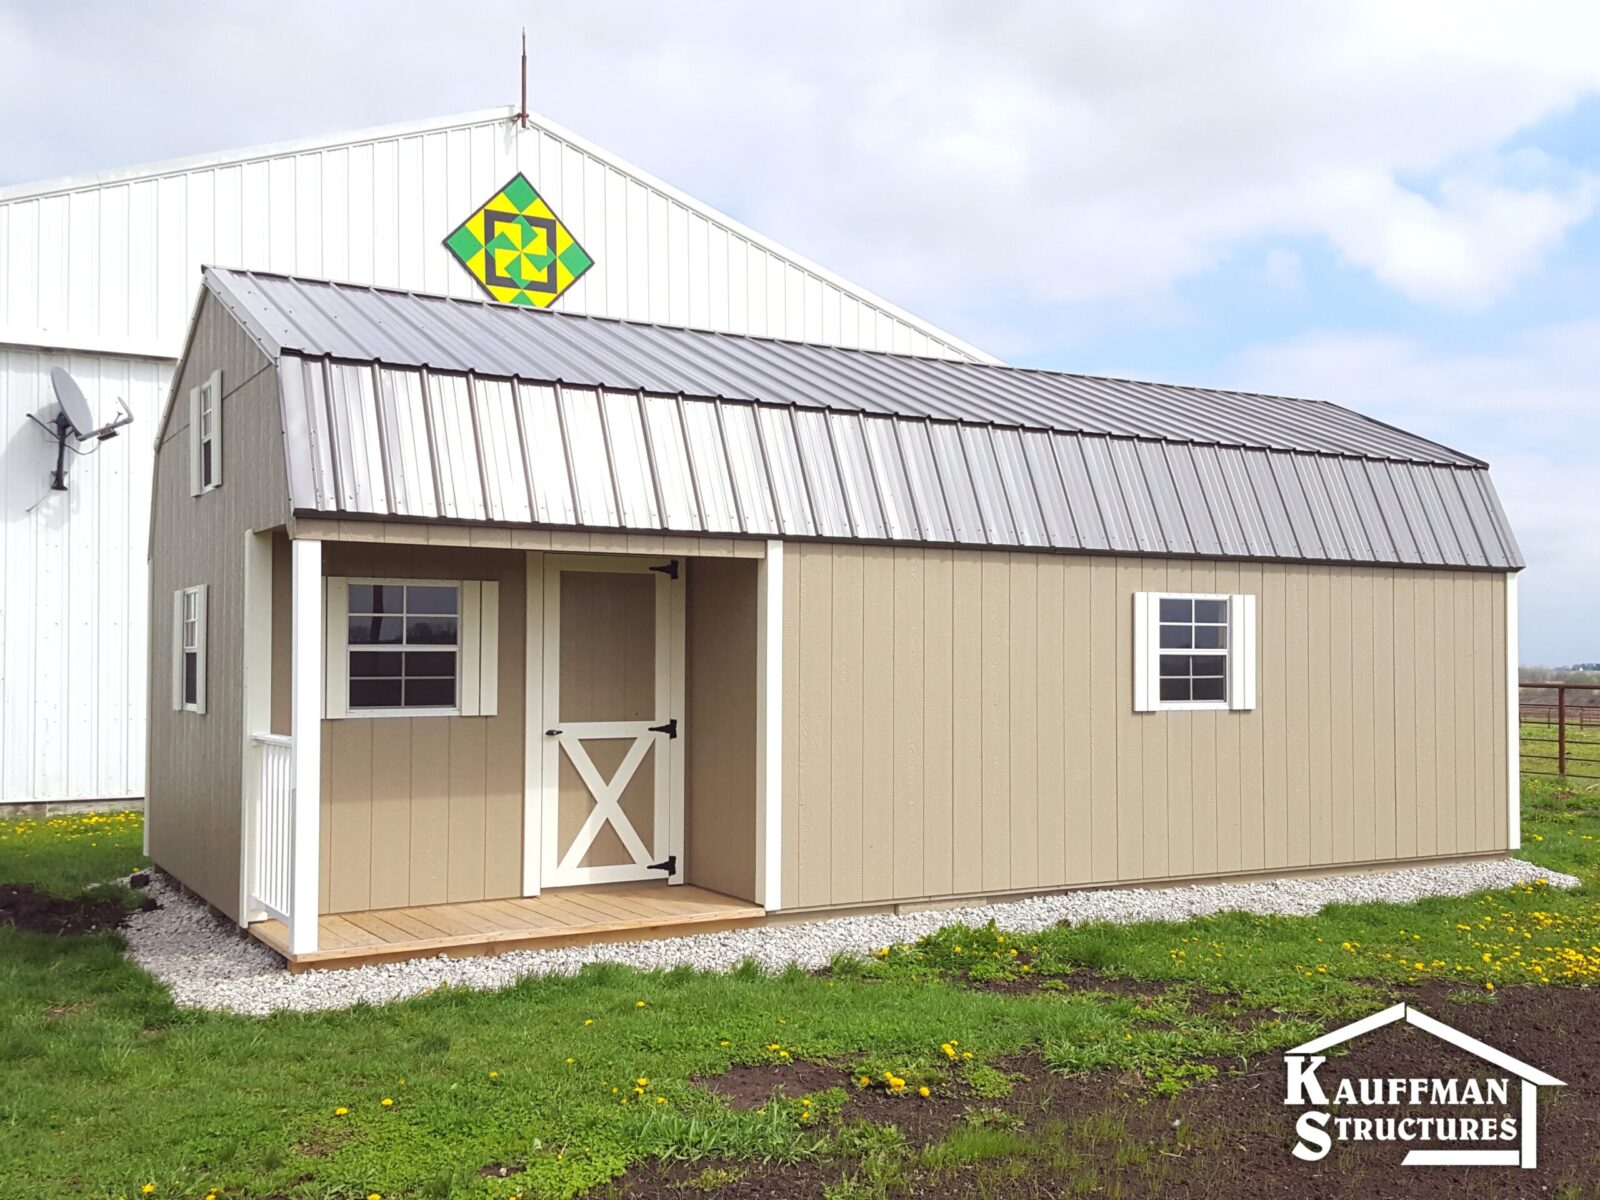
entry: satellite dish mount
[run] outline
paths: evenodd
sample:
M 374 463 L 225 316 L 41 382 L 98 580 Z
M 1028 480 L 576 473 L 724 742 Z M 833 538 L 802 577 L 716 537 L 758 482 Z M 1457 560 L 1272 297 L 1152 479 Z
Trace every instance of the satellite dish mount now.
M 133 421 L 133 415 L 124 402 L 118 398 L 119 415 L 104 425 L 96 427 L 92 410 L 80 387 L 65 369 L 55 366 L 51 371 L 51 382 L 59 407 L 53 421 L 47 423 L 36 416 L 31 417 L 57 441 L 57 460 L 52 476 L 51 490 L 67 491 L 66 472 L 68 449 L 79 455 L 93 453 L 93 449 L 86 450 L 67 445 L 69 437 L 80 444 L 92 441 L 98 443 L 116 436 L 117 430 Z

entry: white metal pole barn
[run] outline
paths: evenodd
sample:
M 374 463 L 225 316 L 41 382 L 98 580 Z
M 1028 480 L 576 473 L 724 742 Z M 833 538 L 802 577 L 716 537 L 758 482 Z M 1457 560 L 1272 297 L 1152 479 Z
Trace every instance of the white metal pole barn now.
M 203 264 L 306 275 L 461 296 L 493 295 L 494 266 L 474 272 L 468 249 L 445 244 L 487 202 L 520 175 L 581 249 L 557 288 L 543 294 L 524 278 L 532 303 L 588 314 L 901 352 L 992 361 L 991 357 L 862 290 L 589 143 L 535 116 L 523 127 L 510 107 L 324 139 L 238 151 L 0 189 L 0 616 L 0 804 L 139 798 L 144 788 L 147 605 L 146 566 L 152 443 L 173 366 L 182 350 Z M 56 410 L 48 374 L 55 365 L 69 369 L 104 422 L 125 400 L 136 420 L 117 437 L 68 454 L 67 491 L 51 490 L 56 443 L 30 416 L 49 422 Z

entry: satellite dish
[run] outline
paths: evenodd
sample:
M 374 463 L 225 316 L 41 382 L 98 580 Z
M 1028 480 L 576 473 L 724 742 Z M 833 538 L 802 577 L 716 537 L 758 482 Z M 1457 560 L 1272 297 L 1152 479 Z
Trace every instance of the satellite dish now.
M 53 389 L 60 408 L 60 416 L 65 419 L 74 437 L 81 441 L 97 436 L 101 432 L 95 428 L 92 410 L 79 385 L 64 368 L 58 366 L 51 369 L 50 376 Z
M 51 382 L 59 407 L 53 422 L 47 423 L 35 416 L 31 418 L 55 437 L 58 447 L 57 460 L 51 483 L 52 490 L 66 490 L 66 455 L 69 436 L 80 443 L 91 441 L 102 442 L 116 436 L 117 429 L 132 422 L 134 416 L 122 400 L 118 399 L 119 415 L 105 425 L 96 427 L 93 411 L 81 388 L 65 369 L 55 366 L 50 373 Z M 79 455 L 93 452 L 71 447 Z

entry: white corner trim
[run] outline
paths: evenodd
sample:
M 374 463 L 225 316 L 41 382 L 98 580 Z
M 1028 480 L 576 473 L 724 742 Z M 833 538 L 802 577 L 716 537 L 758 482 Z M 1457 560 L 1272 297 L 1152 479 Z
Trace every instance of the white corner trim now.
M 765 555 L 758 567 L 757 630 L 757 725 L 756 898 L 769 912 L 781 909 L 782 891 L 783 715 L 784 567 L 783 541 L 768 540 Z
M 1520 788 L 1520 694 L 1518 580 L 1516 572 L 1508 572 L 1506 576 L 1505 631 L 1506 648 L 1508 768 L 1507 791 L 1508 815 L 1508 850 L 1518 850 L 1522 847 Z

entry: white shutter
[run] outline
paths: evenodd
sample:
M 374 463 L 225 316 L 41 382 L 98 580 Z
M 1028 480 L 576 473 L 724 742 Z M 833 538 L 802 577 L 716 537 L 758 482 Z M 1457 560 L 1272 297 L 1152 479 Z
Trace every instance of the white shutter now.
M 481 584 L 477 639 L 479 646 L 479 661 L 477 705 L 477 714 L 481 716 L 497 716 L 498 671 L 499 587 L 498 581 L 486 581 Z
M 206 384 L 211 408 L 211 487 L 220 486 L 223 480 L 223 441 L 222 372 L 218 369 L 212 373 Z
M 184 674 L 183 615 L 184 592 L 181 588 L 173 592 L 173 614 L 172 629 L 173 639 L 171 656 L 172 662 L 172 709 L 180 712 L 184 706 Z
M 207 606 L 209 585 L 203 585 L 196 589 L 196 634 L 197 678 L 195 711 L 203 715 L 207 710 L 207 657 L 208 627 Z
M 461 619 L 459 629 L 458 676 L 458 708 L 462 716 L 492 716 L 497 714 L 499 605 L 499 584 L 495 581 L 463 581 L 460 590 Z
M 465 581 L 460 584 L 460 617 L 458 627 L 457 705 L 461 716 L 479 716 L 480 695 L 480 627 L 481 583 L 474 581 Z
M 1236 711 L 1251 711 L 1256 707 L 1256 597 L 1252 595 L 1231 595 L 1229 599 L 1229 665 L 1228 698 L 1229 708 Z
M 341 578 L 327 578 L 324 582 L 324 683 L 323 717 L 329 719 L 345 718 L 348 714 L 348 580 Z
M 196 387 L 189 390 L 189 446 L 190 492 L 191 496 L 200 496 L 202 489 L 200 427 L 201 423 L 200 416 L 202 401 L 202 387 Z
M 1152 680 L 1159 658 L 1153 648 L 1153 627 L 1157 610 L 1154 593 L 1138 592 L 1133 595 L 1134 650 L 1133 707 L 1135 712 L 1150 712 L 1156 709 L 1155 698 L 1158 691 Z

